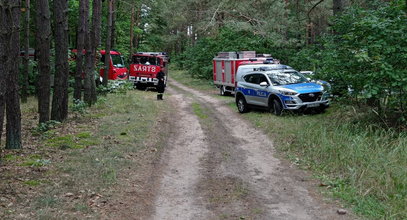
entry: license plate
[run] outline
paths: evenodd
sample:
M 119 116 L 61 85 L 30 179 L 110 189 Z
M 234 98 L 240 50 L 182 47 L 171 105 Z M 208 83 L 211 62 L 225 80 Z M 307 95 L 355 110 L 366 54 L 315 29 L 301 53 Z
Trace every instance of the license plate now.
M 314 103 L 312 104 L 308 104 L 307 107 L 319 107 L 320 104 L 318 103 Z

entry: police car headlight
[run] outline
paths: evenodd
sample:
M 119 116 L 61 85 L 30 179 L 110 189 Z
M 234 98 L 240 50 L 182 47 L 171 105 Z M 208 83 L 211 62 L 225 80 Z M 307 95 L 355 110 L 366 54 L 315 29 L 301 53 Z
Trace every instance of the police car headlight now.
M 330 83 L 326 82 L 327 81 L 317 80 L 319 81 L 315 82 L 323 87 L 323 91 L 329 91 L 331 90 L 331 86 Z
M 290 96 L 294 96 L 298 94 L 299 93 L 294 92 L 286 91 L 279 90 L 279 92 L 283 95 Z

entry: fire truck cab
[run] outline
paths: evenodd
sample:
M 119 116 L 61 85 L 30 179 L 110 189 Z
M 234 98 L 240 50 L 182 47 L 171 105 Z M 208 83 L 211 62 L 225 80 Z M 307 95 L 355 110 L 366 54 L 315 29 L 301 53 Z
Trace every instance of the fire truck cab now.
M 161 71 L 165 73 L 165 84 L 167 83 L 168 75 L 168 68 L 169 58 L 166 52 L 162 52 L 137 52 L 139 53 L 133 54 L 130 66 L 130 73 L 129 80 L 134 82 L 134 86 L 139 89 L 144 89 L 147 87 L 156 87 L 158 84 L 158 80 L 156 77 L 157 73 Z
M 122 79 L 124 80 L 128 78 L 128 70 L 125 65 L 122 55 L 119 52 L 115 51 L 110 51 L 110 57 L 111 57 L 110 61 L 108 79 L 111 80 L 117 80 Z M 98 62 L 104 63 L 105 61 L 105 54 L 106 54 L 105 50 L 99 50 L 101 56 L 100 59 L 98 58 L 95 59 L 95 65 Z M 77 58 L 77 54 L 78 50 L 76 49 L 72 49 L 71 54 L 69 58 L 70 61 L 75 61 Z M 104 67 L 102 67 L 99 71 L 100 77 L 100 81 L 102 80 L 104 72 Z M 85 55 L 86 51 L 84 50 L 81 52 Z M 82 73 L 82 77 L 84 77 L 84 73 Z
M 120 52 L 114 51 L 110 51 L 110 58 L 111 56 L 110 63 L 108 77 L 109 80 L 113 80 L 122 79 L 124 80 L 128 78 L 128 70 L 125 65 L 124 60 Z M 101 54 L 101 58 L 100 60 L 103 64 L 105 60 L 105 54 L 106 54 L 105 50 L 101 50 L 100 52 Z M 103 77 L 104 72 L 104 68 L 100 68 L 100 76 Z

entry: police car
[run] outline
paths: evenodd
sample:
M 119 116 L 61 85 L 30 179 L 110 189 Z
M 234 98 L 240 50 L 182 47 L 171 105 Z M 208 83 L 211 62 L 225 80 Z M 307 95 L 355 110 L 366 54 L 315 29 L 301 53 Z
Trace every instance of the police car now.
M 235 97 L 237 107 L 240 113 L 248 112 L 252 106 L 267 108 L 276 115 L 281 115 L 284 110 L 304 110 L 308 108 L 312 108 L 321 112 L 329 106 L 329 85 L 323 83 L 313 82 L 309 81 L 305 76 L 288 66 L 280 67 L 264 66 L 248 66 L 245 68 L 252 68 L 252 71 L 238 71 L 236 78 L 237 83 Z

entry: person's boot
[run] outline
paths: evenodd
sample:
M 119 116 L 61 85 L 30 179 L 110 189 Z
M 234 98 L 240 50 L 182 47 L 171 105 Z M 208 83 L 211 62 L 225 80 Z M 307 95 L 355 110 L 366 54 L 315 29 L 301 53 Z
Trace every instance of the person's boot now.
M 163 94 L 160 94 L 159 97 L 160 100 L 163 100 Z
M 160 100 L 160 94 L 157 94 L 157 100 Z

